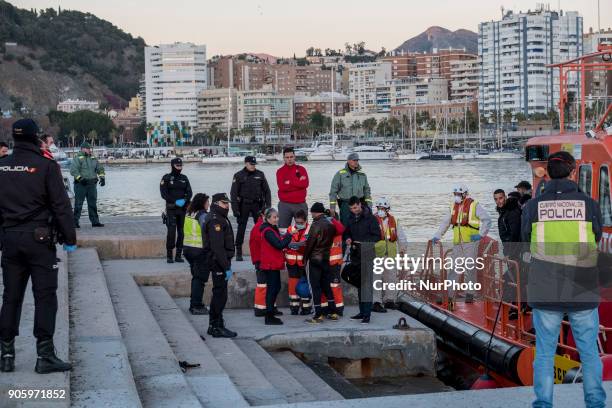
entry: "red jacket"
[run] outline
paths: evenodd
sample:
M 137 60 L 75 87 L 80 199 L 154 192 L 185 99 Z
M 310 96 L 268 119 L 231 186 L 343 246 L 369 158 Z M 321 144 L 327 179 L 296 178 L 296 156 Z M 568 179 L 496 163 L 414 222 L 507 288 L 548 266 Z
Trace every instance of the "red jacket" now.
M 291 239 L 290 235 L 281 236 L 277 228 L 270 226 L 270 224 L 263 224 L 260 228 L 261 239 L 260 262 L 260 270 L 280 270 L 284 269 L 285 263 L 285 257 L 283 249 L 288 245 Z M 267 238 L 267 232 L 271 232 L 272 236 Z M 274 246 L 278 244 L 278 248 Z
M 261 260 L 260 256 L 261 248 L 261 237 L 262 239 L 260 228 L 263 223 L 263 217 L 260 216 L 257 222 L 252 229 L 250 233 L 249 245 L 251 260 L 254 265 Z
M 284 165 L 278 169 L 276 174 L 278 189 L 278 196 L 280 201 L 288 203 L 302 203 L 306 202 L 307 189 L 309 185 L 308 173 L 304 167 L 297 164 L 293 166 Z
M 330 217 L 331 221 L 334 226 L 336 230 L 336 236 L 340 235 L 341 237 L 344 232 L 345 228 L 343 224 L 340 221 L 333 217 Z

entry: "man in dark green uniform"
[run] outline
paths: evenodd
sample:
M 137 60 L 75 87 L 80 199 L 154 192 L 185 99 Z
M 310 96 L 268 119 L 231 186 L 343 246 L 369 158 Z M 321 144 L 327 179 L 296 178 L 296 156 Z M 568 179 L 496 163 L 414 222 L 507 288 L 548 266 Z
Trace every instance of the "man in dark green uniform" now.
M 348 203 L 349 199 L 354 196 L 358 197 L 362 203 L 371 208 L 372 204 L 371 191 L 366 174 L 362 169 L 359 163 L 359 155 L 356 153 L 350 153 L 347 158 L 347 162 L 344 168 L 338 171 L 334 176 L 332 180 L 329 196 L 330 204 L 330 214 L 335 217 L 337 205 L 339 208 L 340 216 L 340 220 L 344 226 L 346 226 L 351 214 Z
M 101 186 L 105 186 L 105 177 L 104 168 L 92 154 L 92 150 L 89 143 L 85 142 L 81 146 L 81 151 L 72 161 L 70 172 L 74 179 L 74 191 L 75 195 L 74 210 L 74 220 L 76 228 L 80 228 L 79 221 L 81 215 L 83 203 L 87 199 L 89 218 L 93 227 L 102 227 L 104 226 L 99 220 L 97 209 L 97 191 L 96 186 L 99 181 Z

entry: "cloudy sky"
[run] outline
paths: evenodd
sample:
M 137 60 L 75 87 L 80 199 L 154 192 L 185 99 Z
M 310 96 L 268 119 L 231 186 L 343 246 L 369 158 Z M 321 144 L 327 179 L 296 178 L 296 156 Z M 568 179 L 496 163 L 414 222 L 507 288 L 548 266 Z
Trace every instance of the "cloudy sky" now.
M 369 49 L 378 50 L 383 46 L 389 49 L 395 48 L 405 40 L 420 33 L 430 26 L 437 25 L 453 30 L 461 28 L 477 31 L 479 22 L 500 18 L 502 6 L 516 11 L 536 8 L 536 0 L 511 0 L 504 2 L 496 0 L 441 0 L 433 1 L 409 0 L 310 0 L 304 1 L 286 0 L 94 0 L 7 0 L 13 5 L 24 8 L 36 8 L 59 7 L 90 12 L 113 23 L 133 35 L 143 37 L 148 44 L 188 41 L 208 46 L 208 55 L 236 53 L 245 51 L 267 53 L 279 56 L 303 55 L 305 49 L 312 45 L 321 48 L 343 48 L 345 42 L 365 41 Z M 591 26 L 597 28 L 597 0 L 563 0 L 550 3 L 551 8 L 578 11 L 584 18 L 585 31 Z M 612 0 L 601 0 L 601 28 L 612 26 Z

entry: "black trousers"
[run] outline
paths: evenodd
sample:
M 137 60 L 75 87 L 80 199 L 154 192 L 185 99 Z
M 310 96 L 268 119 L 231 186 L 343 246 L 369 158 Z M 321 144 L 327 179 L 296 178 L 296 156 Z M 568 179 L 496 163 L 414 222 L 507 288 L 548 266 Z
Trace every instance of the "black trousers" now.
M 183 229 L 186 211 L 184 209 L 180 208 L 166 208 L 167 218 L 167 232 L 166 249 L 170 251 L 176 248 L 181 251 L 183 247 L 184 233 Z
M 76 224 L 78 224 L 80 219 L 83 205 L 85 200 L 87 200 L 88 210 L 88 215 L 91 222 L 93 224 L 99 223 L 99 218 L 97 208 L 97 180 L 89 180 L 86 185 L 76 182 L 74 184 L 74 192 L 75 196 L 74 205 L 74 219 Z
M 190 307 L 203 307 L 203 298 L 205 285 L 209 278 L 210 272 L 208 265 L 208 252 L 201 248 L 197 248 L 188 246 L 184 248 L 184 255 L 189 264 L 192 277 L 191 282 L 191 294 Z
M 235 247 L 241 247 L 244 242 L 244 238 L 249 217 L 252 218 L 254 223 L 256 223 L 259 211 L 262 209 L 262 204 L 257 202 L 247 203 L 242 202 L 240 205 L 240 216 L 237 220 L 238 225 L 236 237 L 235 242 Z
M 7 341 L 19 335 L 19 327 L 23 300 L 28 281 L 31 276 L 35 307 L 34 316 L 34 327 L 33 334 L 39 340 L 51 339 L 54 335 L 56 314 L 58 306 L 56 292 L 58 284 L 58 271 L 55 247 L 48 244 L 37 243 L 34 239 L 32 231 L 14 231 L 6 230 L 2 237 L 2 243 L 3 249 L 1 262 L 4 288 L 2 308 L 0 312 L 0 339 Z
M 328 313 L 336 313 L 335 303 L 333 293 L 330 285 L 332 277 L 332 273 L 328 260 L 321 260 L 311 259 L 309 262 L 309 281 L 311 288 L 313 298 L 313 302 L 315 310 L 315 315 L 318 316 L 322 314 L 321 301 L 321 294 L 324 293 L 328 301 Z
M 266 314 L 273 314 L 276 301 L 278 295 L 281 287 L 280 270 L 264 270 L 261 272 L 265 273 L 267 286 L 266 291 Z
M 223 313 L 227 300 L 228 294 L 225 270 L 217 263 L 212 260 L 209 254 L 209 263 L 211 266 L 212 280 L 213 284 L 212 293 L 212 297 L 209 309 L 209 324 L 215 327 L 224 327 Z

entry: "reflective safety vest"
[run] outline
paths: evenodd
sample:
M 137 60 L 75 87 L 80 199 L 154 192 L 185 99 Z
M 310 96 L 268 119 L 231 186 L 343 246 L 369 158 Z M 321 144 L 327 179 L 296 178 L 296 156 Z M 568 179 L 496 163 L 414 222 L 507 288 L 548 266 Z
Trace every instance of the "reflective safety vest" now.
M 197 218 L 198 214 L 191 215 L 186 215 L 183 228 L 184 234 L 184 246 L 199 248 L 203 248 L 203 242 L 201 228 L 199 221 Z
M 397 232 L 397 223 L 395 217 L 388 215 L 387 218 L 387 226 L 385 226 L 384 220 L 385 219 L 376 215 L 377 220 L 381 231 L 381 239 L 375 245 L 375 255 L 378 257 L 388 256 L 386 257 L 395 257 L 397 254 L 397 241 L 398 237 Z
M 342 244 L 343 240 L 341 235 L 334 236 L 332 245 L 330 249 L 330 253 L 329 264 L 333 266 L 342 264 L 343 260 Z
M 582 200 L 548 200 L 538 202 L 538 221 L 532 224 L 530 248 L 532 257 L 543 261 L 570 266 L 585 267 L 593 267 L 597 265 L 597 250 L 596 237 L 592 230 L 592 223 L 586 220 L 586 202 Z
M 478 202 L 470 198 L 467 198 L 458 204 L 454 202 L 451 206 L 451 224 L 453 228 L 453 244 L 467 243 L 471 243 L 471 236 L 479 234 L 480 220 L 476 214 Z
M 304 249 L 306 248 L 302 247 L 298 250 L 295 250 L 288 248 L 285 251 L 285 258 L 288 265 L 294 265 L 297 263 L 298 266 L 304 266 L 303 257 Z M 310 228 L 310 224 L 308 224 L 304 230 L 298 231 L 298 233 L 292 236 L 292 242 L 305 242 L 307 238 Z M 292 225 L 287 229 L 287 233 L 292 233 L 297 229 Z

